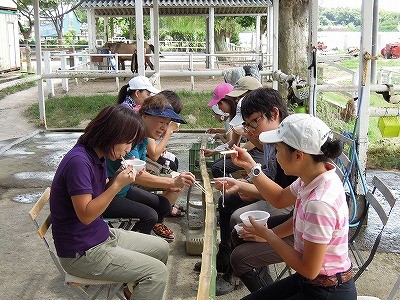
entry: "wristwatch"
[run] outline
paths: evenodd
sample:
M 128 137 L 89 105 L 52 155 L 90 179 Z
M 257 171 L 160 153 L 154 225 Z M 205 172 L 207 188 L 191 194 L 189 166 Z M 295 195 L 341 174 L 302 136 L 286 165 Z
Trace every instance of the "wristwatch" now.
M 252 179 L 259 176 L 260 175 L 262 171 L 261 164 L 258 163 L 254 166 L 253 166 L 248 174 L 248 176 L 251 180 Z

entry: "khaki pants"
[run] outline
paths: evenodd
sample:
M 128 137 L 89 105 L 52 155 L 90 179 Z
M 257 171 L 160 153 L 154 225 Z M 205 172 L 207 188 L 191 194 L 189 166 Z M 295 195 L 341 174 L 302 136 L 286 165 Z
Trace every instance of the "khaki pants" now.
M 84 278 L 93 279 L 106 280 L 125 283 L 133 283 L 137 284 L 132 293 L 132 299 L 139 300 L 149 299 L 154 300 L 162 299 L 165 287 L 168 277 L 168 272 L 166 267 L 169 251 L 169 244 L 164 240 L 157 237 L 136 232 L 110 228 L 110 236 L 107 240 L 100 244 L 87 250 L 83 256 L 77 254 L 76 258 L 59 258 L 61 264 L 65 270 L 69 274 Z

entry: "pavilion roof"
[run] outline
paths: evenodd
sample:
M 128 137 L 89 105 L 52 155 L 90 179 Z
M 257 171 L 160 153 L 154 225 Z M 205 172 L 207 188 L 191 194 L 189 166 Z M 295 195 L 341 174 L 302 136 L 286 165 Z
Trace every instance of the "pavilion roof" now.
M 272 6 L 272 0 L 159 0 L 159 14 L 162 16 L 185 15 L 208 15 L 209 11 L 209 8 L 214 7 L 214 15 L 251 15 L 266 14 L 269 6 Z M 95 8 L 95 16 L 131 16 L 135 14 L 135 0 L 86 0 L 81 4 L 82 8 Z M 143 15 L 149 15 L 150 9 L 153 5 L 153 0 L 143 0 Z

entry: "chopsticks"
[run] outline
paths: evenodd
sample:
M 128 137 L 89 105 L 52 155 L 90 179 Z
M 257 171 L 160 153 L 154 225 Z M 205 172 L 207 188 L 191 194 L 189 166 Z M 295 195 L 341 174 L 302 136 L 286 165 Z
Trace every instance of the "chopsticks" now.
M 195 186 L 201 190 L 204 194 L 209 195 L 209 194 L 205 188 L 201 185 L 201 183 L 196 180 L 195 182 L 194 180 L 194 186 Z
M 124 157 L 122 156 L 121 155 L 121 159 L 122 161 L 121 163 L 126 169 L 128 165 Z

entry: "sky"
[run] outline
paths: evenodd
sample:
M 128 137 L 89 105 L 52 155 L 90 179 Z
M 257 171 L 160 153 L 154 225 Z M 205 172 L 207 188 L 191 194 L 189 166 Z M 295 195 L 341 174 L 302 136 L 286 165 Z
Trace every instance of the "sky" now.
M 330 8 L 342 7 L 357 8 L 361 8 L 362 2 L 362 0 L 319 0 L 319 6 Z M 400 1 L 398 0 L 378 0 L 379 9 L 382 10 L 398 12 L 400 13 Z

